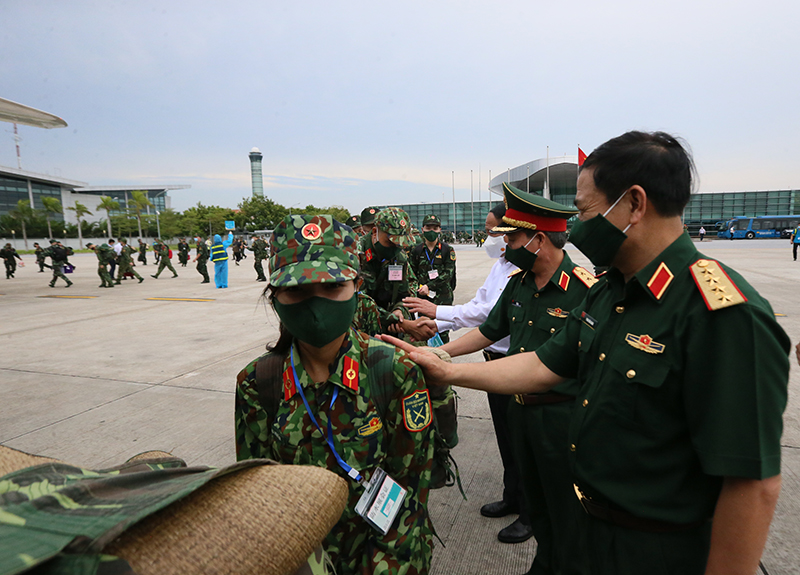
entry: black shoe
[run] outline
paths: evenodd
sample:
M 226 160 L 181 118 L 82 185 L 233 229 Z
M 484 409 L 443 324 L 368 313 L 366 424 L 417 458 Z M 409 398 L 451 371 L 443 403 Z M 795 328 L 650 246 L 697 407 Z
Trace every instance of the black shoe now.
M 179 276 L 176 274 L 171 277 L 176 278 Z
M 66 286 L 68 288 L 72 286 L 73 284 L 73 282 L 68 282 Z
M 98 288 L 104 288 L 107 286 L 104 284 L 100 284 L 102 285 L 98 286 Z
M 138 279 L 139 283 L 141 283 L 145 280 L 144 279 L 143 277 L 139 277 Z
M 210 280 L 205 280 L 200 283 L 202 284 L 210 283 Z
M 480 514 L 485 517 L 496 518 L 502 517 L 513 514 L 519 514 L 519 505 L 508 503 L 502 500 L 500 501 L 494 502 L 483 505 L 480 510 Z
M 511 544 L 521 543 L 526 541 L 533 536 L 532 526 L 522 523 L 519 518 L 510 525 L 499 532 L 497 537 L 500 542 Z
M 155 275 L 151 275 L 152 278 L 157 279 L 159 278 Z
M 54 288 L 55 286 L 52 282 L 51 284 L 50 282 L 49 287 Z

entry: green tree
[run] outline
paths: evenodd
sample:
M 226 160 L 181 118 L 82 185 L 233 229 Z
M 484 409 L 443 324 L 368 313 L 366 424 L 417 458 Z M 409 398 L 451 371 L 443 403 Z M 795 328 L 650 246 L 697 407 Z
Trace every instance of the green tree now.
M 288 214 L 288 210 L 283 206 L 268 198 L 258 197 L 248 197 L 238 204 L 240 210 L 239 219 L 241 219 L 241 226 L 250 230 L 263 229 L 272 229 Z
M 307 205 L 304 209 L 292 209 L 292 213 L 308 215 L 331 215 L 336 220 L 342 223 L 346 223 L 350 216 L 350 212 L 341 206 L 334 206 L 318 208 L 312 205 Z
M 66 208 L 75 213 L 78 223 L 77 227 L 79 242 L 79 247 L 83 250 L 82 235 L 82 218 L 86 215 L 92 215 L 92 212 L 88 210 L 88 208 L 79 202 L 75 202 L 75 206 Z
M 120 209 L 120 205 L 118 201 L 106 196 L 102 196 L 98 208 L 107 211 L 107 237 L 112 238 L 111 215 L 111 211 L 117 211 Z
M 133 208 L 138 224 L 139 237 L 142 238 L 141 213 L 148 207 L 155 207 L 150 201 L 144 191 L 132 191 L 131 193 L 133 201 Z
M 57 198 L 44 196 L 46 197 L 42 197 L 42 201 L 44 208 L 48 231 L 48 237 L 53 238 L 50 215 L 63 214 L 63 208 L 60 202 Z
M 27 222 L 33 219 L 35 215 L 35 210 L 30 205 L 29 200 L 19 200 L 17 203 L 17 207 L 9 213 L 15 220 L 21 224 L 25 249 L 28 249 L 27 234 L 26 226 Z

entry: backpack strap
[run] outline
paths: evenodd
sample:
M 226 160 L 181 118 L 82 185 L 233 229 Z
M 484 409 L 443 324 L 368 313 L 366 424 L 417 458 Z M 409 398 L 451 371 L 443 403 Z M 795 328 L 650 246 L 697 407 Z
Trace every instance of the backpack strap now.
M 261 405 L 267 414 L 270 421 L 273 421 L 277 412 L 281 397 L 281 392 L 283 388 L 282 377 L 282 368 L 285 358 L 284 356 L 278 354 L 270 353 L 259 358 L 256 363 L 255 376 L 256 374 L 256 387 Z

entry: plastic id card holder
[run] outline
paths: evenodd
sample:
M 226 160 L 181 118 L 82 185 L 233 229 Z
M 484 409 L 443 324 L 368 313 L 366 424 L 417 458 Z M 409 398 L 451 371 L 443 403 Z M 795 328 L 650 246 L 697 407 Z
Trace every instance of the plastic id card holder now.
M 355 511 L 367 521 L 371 526 L 384 535 L 387 534 L 400 510 L 407 493 L 407 491 L 403 488 L 380 468 L 376 468 L 368 485 L 365 492 L 356 504 Z
M 403 281 L 403 265 L 392 264 L 388 266 L 388 281 Z

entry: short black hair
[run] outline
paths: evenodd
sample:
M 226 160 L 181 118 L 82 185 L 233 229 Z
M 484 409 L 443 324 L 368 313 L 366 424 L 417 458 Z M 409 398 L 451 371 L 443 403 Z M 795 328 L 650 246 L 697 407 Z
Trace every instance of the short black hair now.
M 695 166 L 687 144 L 675 137 L 663 132 L 652 132 L 630 131 L 600 145 L 586 159 L 580 170 L 593 168 L 594 185 L 605 195 L 609 202 L 615 202 L 624 191 L 635 185 L 640 185 L 659 214 L 666 217 L 681 215 L 691 196 L 693 180 L 696 173 Z
M 527 228 L 518 228 L 519 231 L 523 231 L 528 239 L 532 238 L 538 233 L 543 233 L 553 245 L 556 249 L 562 249 L 566 243 L 568 236 L 567 232 L 552 232 L 539 230 L 535 230 Z
M 489 211 L 498 221 L 502 221 L 503 216 L 505 215 L 506 209 L 504 202 L 499 202 Z

